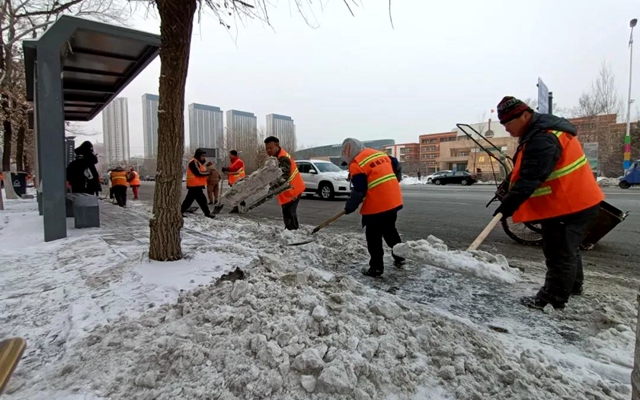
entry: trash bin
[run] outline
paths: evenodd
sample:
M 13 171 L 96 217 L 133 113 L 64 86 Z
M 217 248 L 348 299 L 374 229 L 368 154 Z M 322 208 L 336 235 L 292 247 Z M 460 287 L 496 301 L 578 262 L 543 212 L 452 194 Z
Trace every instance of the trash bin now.
M 626 219 L 628 213 L 626 213 L 603 200 L 600 205 L 600 211 L 598 216 L 590 223 L 585 237 L 580 247 L 587 250 L 594 248 L 595 244 L 612 230 L 620 223 Z
M 27 173 L 22 171 L 15 173 L 11 173 L 11 179 L 14 191 L 17 195 L 21 197 L 26 194 L 26 181 Z

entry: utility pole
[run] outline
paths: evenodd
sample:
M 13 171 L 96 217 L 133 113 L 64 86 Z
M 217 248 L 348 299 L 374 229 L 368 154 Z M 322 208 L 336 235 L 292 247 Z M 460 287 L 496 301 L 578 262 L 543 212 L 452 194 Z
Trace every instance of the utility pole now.
M 548 114 L 552 114 L 553 108 L 553 92 L 549 92 L 548 95 Z
M 633 30 L 637 23 L 637 19 L 633 18 L 630 22 L 630 26 L 631 30 L 629 43 L 630 53 L 629 81 L 628 94 L 628 101 L 626 127 L 626 132 L 625 137 L 624 148 L 623 171 L 626 171 L 631 165 L 631 146 L 630 125 L 630 121 L 631 105 L 634 101 L 631 99 L 632 83 L 632 76 L 633 54 Z

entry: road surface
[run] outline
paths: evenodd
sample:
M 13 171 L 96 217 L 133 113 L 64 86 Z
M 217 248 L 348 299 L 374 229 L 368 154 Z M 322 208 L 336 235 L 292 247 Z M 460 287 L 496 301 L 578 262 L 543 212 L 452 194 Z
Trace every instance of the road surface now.
M 491 219 L 496 203 L 485 209 L 486 204 L 493 195 L 496 187 L 483 185 L 464 187 L 456 185 L 441 186 L 427 185 L 403 186 L 404 209 L 400 212 L 397 226 L 404 240 L 414 240 L 433 235 L 443 240 L 452 248 L 464 249 L 473 241 Z M 613 274 L 636 274 L 640 259 L 640 189 L 631 189 L 605 188 L 607 201 L 621 210 L 631 212 L 626 220 L 598 243 L 596 248 L 585 253 L 585 264 Z M 541 248 L 517 244 L 498 227 L 488 237 L 480 249 L 500 253 L 513 260 L 542 260 Z M 316 197 L 302 197 L 298 211 L 300 223 L 316 226 L 343 209 L 345 199 L 341 198 L 331 201 L 324 201 Z M 276 223 L 281 223 L 281 209 L 274 200 L 240 217 L 272 220 Z M 328 228 L 355 231 L 361 228 L 359 215 L 354 214 L 343 217 Z M 145 181 L 140 191 L 142 201 L 152 201 L 154 183 Z

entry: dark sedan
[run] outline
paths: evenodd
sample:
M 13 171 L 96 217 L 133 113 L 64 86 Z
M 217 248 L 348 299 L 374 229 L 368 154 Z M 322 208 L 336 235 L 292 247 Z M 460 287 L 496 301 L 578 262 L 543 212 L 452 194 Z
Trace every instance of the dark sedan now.
M 469 172 L 461 171 L 447 171 L 443 172 L 434 174 L 431 178 L 431 182 L 436 185 L 455 184 L 460 184 L 464 186 L 471 185 L 477 182 L 477 177 Z

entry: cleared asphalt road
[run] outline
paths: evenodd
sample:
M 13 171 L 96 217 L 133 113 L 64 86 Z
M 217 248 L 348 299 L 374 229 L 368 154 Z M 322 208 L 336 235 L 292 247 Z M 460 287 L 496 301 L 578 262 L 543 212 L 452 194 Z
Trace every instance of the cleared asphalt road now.
M 495 190 L 495 186 L 476 185 L 469 187 L 454 185 L 439 187 L 432 185 L 403 186 L 404 209 L 399 213 L 398 228 L 404 240 L 414 240 L 433 235 L 445 241 L 451 248 L 465 249 L 476 237 L 491 219 L 496 203 L 485 209 L 486 204 L 491 198 Z M 640 263 L 640 190 L 632 189 L 604 188 L 608 202 L 622 210 L 631 212 L 626 220 L 600 241 L 594 250 L 586 252 L 585 259 L 587 265 L 597 265 L 599 269 L 618 274 L 637 273 Z M 498 226 L 480 248 L 487 251 L 502 253 L 511 259 L 532 260 L 542 260 L 541 248 L 525 246 L 516 243 L 511 239 Z M 342 210 L 345 199 L 341 198 L 331 201 L 323 201 L 316 197 L 303 197 L 298 210 L 300 222 L 315 226 Z M 281 210 L 276 201 L 265 204 L 241 218 L 264 218 L 281 221 Z M 356 231 L 361 228 L 359 215 L 353 214 L 336 221 L 329 229 L 338 229 Z M 141 192 L 141 201 L 152 201 L 154 183 L 144 182 Z

